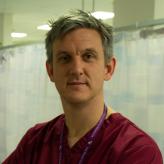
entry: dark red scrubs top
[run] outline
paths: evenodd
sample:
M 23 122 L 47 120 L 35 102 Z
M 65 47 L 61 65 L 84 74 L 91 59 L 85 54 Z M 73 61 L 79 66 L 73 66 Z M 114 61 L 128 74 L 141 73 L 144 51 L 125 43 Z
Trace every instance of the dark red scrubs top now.
M 162 164 L 162 156 L 158 147 L 151 137 L 150 137 L 125 117 L 118 113 L 113 113 L 109 118 L 105 120 L 101 129 L 95 139 L 91 148 L 87 155 L 86 159 L 85 164 Z M 51 121 L 42 124 L 38 124 L 32 128 L 28 130 L 16 149 L 2 164 L 58 164 L 59 156 L 59 140 L 64 119 L 64 115 L 61 115 Z M 87 143 L 88 136 L 90 135 L 93 129 L 92 129 L 71 148 L 69 148 L 67 141 L 67 130 L 65 130 L 64 135 L 64 149 L 63 153 L 64 155 L 63 164 L 78 164 L 79 159 Z

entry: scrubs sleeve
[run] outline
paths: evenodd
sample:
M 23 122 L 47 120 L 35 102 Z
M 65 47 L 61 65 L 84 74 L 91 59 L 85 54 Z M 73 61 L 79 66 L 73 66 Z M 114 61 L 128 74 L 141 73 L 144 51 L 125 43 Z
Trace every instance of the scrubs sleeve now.
M 157 146 L 146 145 L 142 146 L 133 148 L 130 149 L 125 151 L 121 156 L 119 163 L 120 164 L 131 164 L 129 163 L 134 164 L 163 164 L 162 156 L 160 151 Z
M 23 137 L 15 150 L 1 163 L 4 164 L 26 164 L 29 159 L 28 160 L 29 155 L 27 146 L 29 142 L 32 135 L 33 128 L 29 129 Z

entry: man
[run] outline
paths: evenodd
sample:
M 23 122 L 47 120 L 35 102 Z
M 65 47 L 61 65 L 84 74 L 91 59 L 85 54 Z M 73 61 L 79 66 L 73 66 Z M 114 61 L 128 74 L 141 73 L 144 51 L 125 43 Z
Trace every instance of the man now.
M 56 21 L 52 23 L 52 29 L 48 32 L 46 40 L 47 60 L 46 65 L 47 71 L 51 81 L 54 83 L 60 95 L 64 113 L 51 121 L 42 124 L 38 124 L 29 130 L 25 135 L 14 152 L 2 163 L 5 164 L 59 164 L 85 164 L 83 163 L 96 164 L 162 164 L 162 157 L 158 147 L 151 137 L 150 137 L 131 122 L 120 114 L 118 113 L 114 113 L 111 108 L 107 108 L 104 102 L 104 97 L 103 90 L 104 80 L 110 80 L 114 72 L 116 64 L 116 60 L 113 55 L 112 48 L 112 28 L 91 16 L 92 15 L 79 10 L 60 18 Z

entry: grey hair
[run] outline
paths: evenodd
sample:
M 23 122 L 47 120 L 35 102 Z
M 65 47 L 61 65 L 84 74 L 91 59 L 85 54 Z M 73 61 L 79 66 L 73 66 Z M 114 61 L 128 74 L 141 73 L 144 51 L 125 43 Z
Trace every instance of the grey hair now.
M 92 13 L 87 13 L 81 10 L 72 10 L 69 15 L 65 15 L 61 17 L 57 20 L 53 22 L 50 22 L 51 26 L 51 30 L 48 32 L 45 40 L 45 44 L 46 50 L 47 60 L 49 63 L 52 62 L 53 55 L 53 51 L 52 49 L 54 41 L 62 37 L 69 32 L 76 29 L 80 28 L 84 28 L 93 29 L 97 31 L 100 35 L 102 40 L 102 46 L 103 44 L 105 62 L 107 62 L 113 55 L 113 40 L 112 27 L 109 25 L 97 19 L 90 14 Z

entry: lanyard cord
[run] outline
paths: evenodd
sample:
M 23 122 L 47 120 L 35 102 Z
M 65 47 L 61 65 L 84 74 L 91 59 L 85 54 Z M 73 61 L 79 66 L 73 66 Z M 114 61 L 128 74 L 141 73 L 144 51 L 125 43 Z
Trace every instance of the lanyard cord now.
M 87 145 L 84 150 L 78 163 L 78 164 L 82 164 L 88 152 L 89 148 L 90 148 L 97 133 L 101 128 L 106 117 L 107 113 L 107 108 L 104 104 L 104 110 L 102 115 L 94 130 L 90 136 L 88 140 Z M 65 127 L 63 123 L 63 127 L 62 132 L 60 136 L 60 140 L 59 151 L 59 164 L 62 164 L 63 154 L 63 147 L 64 131 L 64 127 Z

